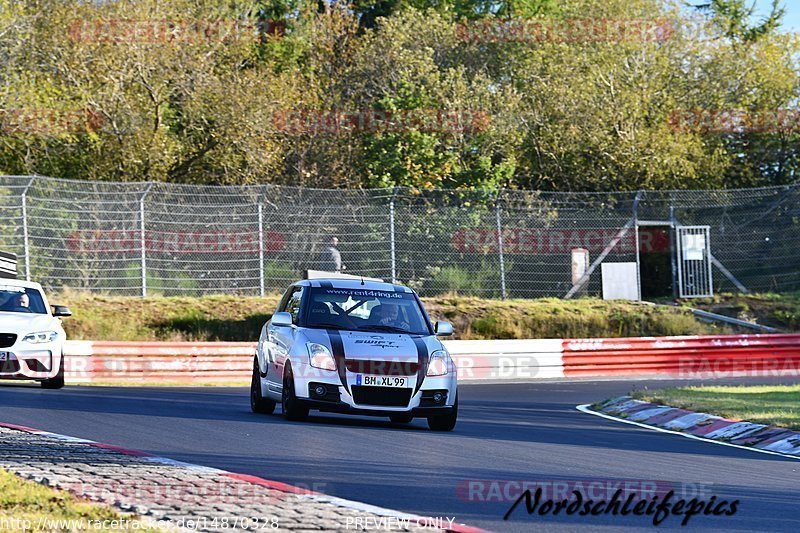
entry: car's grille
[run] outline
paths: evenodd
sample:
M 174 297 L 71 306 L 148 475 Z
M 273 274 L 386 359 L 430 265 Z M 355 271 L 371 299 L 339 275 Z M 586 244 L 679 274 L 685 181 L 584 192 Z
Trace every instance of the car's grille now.
M 7 333 L 0 333 L 0 348 L 5 348 L 13 346 L 17 338 L 17 334 Z
M 356 404 L 378 406 L 404 407 L 408 405 L 413 390 L 409 388 L 397 388 L 364 386 L 352 386 L 353 398 Z
M 353 373 L 389 376 L 411 376 L 416 375 L 419 367 L 417 362 L 382 361 L 370 360 L 355 360 L 347 359 L 346 366 L 349 371 Z

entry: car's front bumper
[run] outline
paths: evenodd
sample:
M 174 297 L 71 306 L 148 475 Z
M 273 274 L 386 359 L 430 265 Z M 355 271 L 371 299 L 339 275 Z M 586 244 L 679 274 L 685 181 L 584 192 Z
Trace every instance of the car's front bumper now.
M 425 376 L 418 387 L 417 376 L 409 376 L 409 386 L 408 399 L 401 405 L 381 405 L 357 400 L 354 387 L 358 387 L 357 374 L 347 371 L 344 376 L 347 386 L 344 385 L 337 371 L 320 370 L 300 362 L 293 362 L 293 372 L 296 396 L 310 408 L 322 411 L 361 414 L 372 416 L 389 416 L 395 414 L 411 414 L 415 416 L 432 416 L 440 414 L 448 414 L 453 408 L 456 397 L 457 383 L 455 369 L 444 376 Z M 329 392 L 324 398 L 316 397 L 312 392 L 316 384 L 324 385 Z M 441 392 L 446 399 L 438 406 L 430 398 L 436 392 Z M 387 388 L 387 394 L 392 394 L 398 389 Z
M 61 343 L 57 342 L 26 346 L 19 342 L 8 348 L 0 348 L 0 350 L 5 356 L 0 359 L 0 379 L 40 380 L 52 378 L 56 375 L 60 367 L 62 354 Z
M 343 402 L 330 402 L 315 400 L 310 400 L 302 399 L 301 402 L 310 409 L 326 412 L 350 414 L 355 415 L 384 417 L 388 417 L 400 414 L 407 414 L 416 417 L 423 417 L 447 415 L 451 414 L 454 408 L 453 406 L 435 407 L 419 407 L 408 409 L 399 409 L 385 410 L 381 408 L 355 407 Z

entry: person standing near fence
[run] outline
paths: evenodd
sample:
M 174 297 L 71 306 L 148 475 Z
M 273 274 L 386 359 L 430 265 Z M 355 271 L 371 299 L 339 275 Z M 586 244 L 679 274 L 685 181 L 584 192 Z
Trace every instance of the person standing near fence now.
M 319 266 L 320 270 L 339 273 L 347 268 L 342 262 L 341 254 L 337 247 L 339 242 L 337 237 L 332 237 L 328 246 L 323 251 L 320 257 Z

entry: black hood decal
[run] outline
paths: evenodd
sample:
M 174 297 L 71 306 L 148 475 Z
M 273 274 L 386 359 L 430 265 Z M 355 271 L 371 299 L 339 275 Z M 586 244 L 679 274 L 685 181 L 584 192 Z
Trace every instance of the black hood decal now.
M 345 354 L 343 341 L 339 330 L 330 329 L 325 331 L 327 331 L 330 341 L 332 352 L 340 380 L 347 393 L 351 394 L 347 383 L 347 373 L 345 361 Z
M 427 373 L 428 361 L 429 354 L 427 346 L 421 337 L 411 337 L 417 349 L 418 360 L 417 383 L 413 394 L 416 394 L 419 390 L 424 380 Z

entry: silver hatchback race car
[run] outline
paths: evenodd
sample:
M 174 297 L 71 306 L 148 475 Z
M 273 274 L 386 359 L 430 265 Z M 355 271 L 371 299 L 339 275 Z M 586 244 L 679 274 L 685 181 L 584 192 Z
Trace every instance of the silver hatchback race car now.
M 432 324 L 418 296 L 409 288 L 394 284 L 358 279 L 329 278 L 298 281 L 287 289 L 271 319 L 262 329 L 254 362 L 250 397 L 252 411 L 260 413 L 272 413 L 277 403 L 281 403 L 283 416 L 290 420 L 303 420 L 310 410 L 388 417 L 395 423 L 409 423 L 415 417 L 426 417 L 431 430 L 450 431 L 456 426 L 458 406 L 456 368 L 448 352 L 437 337 L 452 335 L 452 325 L 442 321 Z

